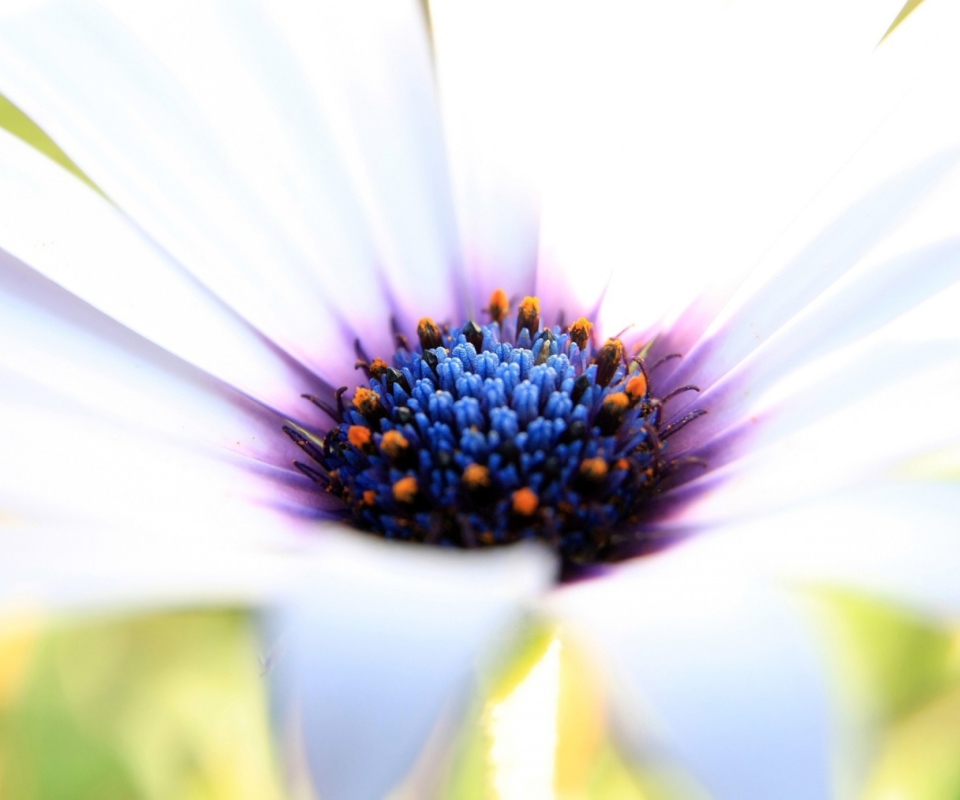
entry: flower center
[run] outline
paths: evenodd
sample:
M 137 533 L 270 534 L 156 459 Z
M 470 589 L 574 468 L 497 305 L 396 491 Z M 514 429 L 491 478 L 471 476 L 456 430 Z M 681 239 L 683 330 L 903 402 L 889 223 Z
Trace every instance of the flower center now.
M 420 347 L 410 347 L 401 335 L 391 364 L 379 359 L 358 361 L 370 380 L 333 414 L 337 423 L 316 445 L 294 428 L 285 429 L 321 469 L 300 463 L 296 466 L 344 503 L 357 527 L 387 538 L 466 548 L 488 547 L 533 538 L 551 544 L 569 566 L 611 560 L 639 534 L 629 532 L 667 471 L 660 401 L 651 395 L 648 371 L 639 355 L 629 357 L 619 338 L 595 346 L 592 322 L 582 318 L 567 327 L 541 328 L 538 298 L 526 297 L 512 319 L 506 295 L 498 289 L 488 307 L 489 325 L 470 321 L 453 329 L 422 318 L 417 329 Z

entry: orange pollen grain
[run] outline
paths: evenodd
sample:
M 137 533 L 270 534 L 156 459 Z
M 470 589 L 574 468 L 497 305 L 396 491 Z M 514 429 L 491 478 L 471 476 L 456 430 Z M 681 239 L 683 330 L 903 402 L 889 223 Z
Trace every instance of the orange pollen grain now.
M 383 434 L 380 447 L 382 453 L 391 459 L 397 458 L 410 444 L 400 431 L 390 430 Z
M 630 398 L 625 392 L 617 392 L 609 395 L 604 399 L 603 404 L 607 409 L 620 413 L 630 406 Z
M 618 470 L 622 470 L 627 471 L 630 467 L 630 462 L 624 458 L 620 458 L 615 463 L 614 467 Z
M 590 321 L 582 317 L 572 323 L 569 329 L 570 338 L 583 350 L 592 333 L 593 325 Z
M 600 355 L 611 359 L 617 362 L 623 361 L 624 346 L 621 340 L 615 338 L 611 338 L 604 344 Z
M 607 463 L 603 458 L 599 457 L 590 458 L 583 461 L 580 466 L 580 470 L 581 474 L 593 481 L 599 481 L 606 477 L 609 467 Z
M 519 311 L 528 315 L 539 315 L 540 309 L 539 299 L 534 296 L 526 296 L 519 306 Z
M 647 392 L 647 382 L 643 374 L 638 374 L 629 379 L 625 387 L 626 394 L 634 401 L 640 400 Z
M 492 321 L 501 322 L 508 314 L 510 309 L 509 300 L 503 289 L 496 289 L 491 296 L 489 305 L 487 310 L 490 316 Z
M 380 396 L 372 390 L 360 386 L 356 391 L 352 403 L 364 415 L 374 412 L 380 405 Z
M 376 500 L 376 492 L 373 490 L 367 490 L 363 492 L 363 501 L 365 505 L 371 506 L 375 504 Z
M 442 346 L 441 330 L 434 320 L 428 317 L 424 317 L 419 322 L 417 326 L 417 334 L 423 349 L 432 349 Z
M 536 493 L 528 487 L 524 487 L 513 492 L 512 499 L 512 507 L 515 512 L 524 516 L 530 516 L 536 511 L 539 505 L 539 499 Z
M 471 463 L 464 469 L 463 476 L 464 483 L 469 487 L 474 489 L 488 487 L 490 486 L 490 474 L 488 468 L 479 464 Z
M 371 443 L 371 432 L 369 428 L 359 425 L 354 425 L 349 427 L 348 432 L 348 440 L 351 445 L 358 449 L 363 449 Z
M 376 357 L 369 365 L 369 371 L 372 378 L 380 379 L 385 374 L 389 366 L 386 362 Z
M 413 503 L 418 492 L 418 483 L 416 477 L 412 476 L 406 476 L 393 484 L 392 490 L 394 498 L 399 502 L 408 504 Z

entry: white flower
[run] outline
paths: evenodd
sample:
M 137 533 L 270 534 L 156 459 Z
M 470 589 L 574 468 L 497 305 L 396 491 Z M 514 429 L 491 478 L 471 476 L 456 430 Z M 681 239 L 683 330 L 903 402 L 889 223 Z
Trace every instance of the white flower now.
M 0 591 L 76 603 L 270 598 L 307 572 L 310 584 L 287 632 L 282 691 L 299 692 L 315 778 L 324 797 L 379 797 L 404 775 L 496 632 L 528 611 L 557 616 L 577 630 L 607 659 L 624 740 L 640 745 L 640 720 L 655 719 L 665 742 L 714 795 L 731 798 L 816 797 L 829 793 L 828 711 L 821 663 L 788 588 L 802 579 L 873 588 L 937 611 L 956 611 L 954 488 L 897 480 L 897 463 L 958 437 L 957 279 L 960 275 L 957 154 L 960 126 L 951 96 L 957 77 L 949 46 L 960 24 L 949 4 L 928 4 L 879 50 L 873 50 L 899 4 L 846 1 L 772 9 L 762 4 L 649 5 L 431 4 L 432 55 L 416 3 L 262 4 L 50 2 L 14 7 L 0 18 L 0 90 L 37 121 L 102 190 L 107 200 L 7 132 L 0 133 L 0 440 L 2 447 Z M 357 383 L 352 343 L 358 335 L 371 356 L 392 353 L 390 315 L 408 329 L 423 314 L 458 325 L 498 286 L 573 317 L 604 298 L 597 321 L 607 336 L 633 323 L 660 354 L 684 353 L 663 370 L 698 384 L 709 416 L 671 441 L 707 459 L 707 473 L 658 497 L 654 534 L 691 534 L 681 545 L 613 567 L 604 578 L 552 589 L 554 563 L 543 551 L 516 547 L 481 556 L 384 545 L 317 522 L 336 507 L 291 466 L 299 451 L 279 432 L 288 420 L 310 429 L 330 424 L 299 396 Z

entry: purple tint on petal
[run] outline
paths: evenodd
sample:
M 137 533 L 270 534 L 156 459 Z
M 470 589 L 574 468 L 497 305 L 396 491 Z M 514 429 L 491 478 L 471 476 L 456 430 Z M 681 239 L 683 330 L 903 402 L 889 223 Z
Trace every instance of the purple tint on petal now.
M 476 255 L 470 259 L 472 275 L 470 292 L 468 299 L 468 314 L 471 319 L 481 324 L 489 323 L 489 316 L 484 312 L 494 291 L 502 288 L 509 298 L 518 302 L 527 296 L 536 295 L 536 247 L 532 246 L 531 253 L 523 260 L 524 266 L 518 269 L 506 271 L 499 265 L 481 262 Z
M 689 407 L 709 408 L 709 418 L 676 435 L 674 445 L 687 450 L 704 436 L 712 436 L 735 422 L 742 414 L 743 405 L 755 402 L 764 391 L 790 373 L 832 349 L 837 349 L 869 334 L 960 279 L 960 239 L 952 239 L 890 260 L 872 269 L 771 341 L 740 366 L 726 375 L 703 394 L 671 409 L 672 414 L 683 414 Z
M 709 492 L 717 491 L 730 476 L 723 473 L 712 473 L 670 490 L 651 500 L 638 522 L 637 529 L 644 534 L 645 545 L 655 550 L 675 543 L 685 536 L 700 533 L 703 527 L 698 525 L 690 526 L 683 523 L 683 512 L 693 503 Z
M 603 285 L 593 297 L 580 297 L 566 278 L 564 270 L 552 269 L 549 264 L 544 263 L 542 254 L 535 278 L 535 295 L 541 300 L 542 320 L 544 325 L 560 324 L 561 319 L 565 325 L 580 317 L 596 320 L 596 313 L 600 306 L 613 274 L 605 276 Z
M 333 388 L 329 383 L 299 360 L 289 351 L 239 313 L 179 261 L 133 218 L 120 210 L 130 226 L 136 230 L 158 251 L 163 253 L 170 263 L 181 275 L 201 292 L 205 300 L 222 312 L 233 318 L 245 328 L 249 330 L 295 375 L 303 380 L 304 387 L 302 391 L 324 396 L 328 394 L 332 397 Z M 272 398 L 273 402 L 279 402 L 281 398 Z
M 959 152 L 951 149 L 888 181 L 868 194 L 844 213 L 840 219 L 811 242 L 799 256 L 777 273 L 776 277 L 732 315 L 715 335 L 700 342 L 683 360 L 676 371 L 676 382 L 700 382 L 706 386 L 711 385 L 740 362 L 855 265 L 872 248 L 908 217 L 958 159 Z
M 732 294 L 732 290 L 722 294 L 711 292 L 704 293 L 692 302 L 667 329 L 657 334 L 653 339 L 646 357 L 646 362 L 649 367 L 674 353 L 683 356 L 691 350 L 717 316 Z M 672 375 L 679 370 L 683 363 L 682 359 L 670 359 L 656 369 L 656 380 L 661 385 L 676 385 L 676 381 L 671 380 Z
M 183 386 L 211 396 L 241 412 L 249 425 L 216 444 L 254 460 L 289 469 L 292 452 L 276 434 L 286 419 L 279 412 L 186 362 L 117 322 L 0 249 L 0 292 L 28 305 L 39 316 L 49 316 L 101 341 L 104 350 L 118 351 L 133 364 L 141 363 L 161 372 L 168 378 L 172 387 Z

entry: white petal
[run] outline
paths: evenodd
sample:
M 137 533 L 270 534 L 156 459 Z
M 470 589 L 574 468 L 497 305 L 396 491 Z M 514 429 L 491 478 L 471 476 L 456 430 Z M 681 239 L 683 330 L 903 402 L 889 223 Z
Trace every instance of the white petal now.
M 688 380 L 707 389 L 692 399 L 669 404 L 670 417 L 681 417 L 691 405 L 709 409 L 709 417 L 676 434 L 671 445 L 681 451 L 692 443 L 716 435 L 731 425 L 750 417 L 750 406 L 769 389 L 812 361 L 877 333 L 886 325 L 960 280 L 960 236 L 867 268 L 825 299 L 808 308 L 804 314 L 713 385 L 708 381 L 721 368 L 732 338 L 744 343 L 752 334 L 760 336 L 761 325 L 743 325 L 746 335 L 730 332 L 699 370 L 694 370 Z M 889 371 L 891 381 L 898 377 L 897 370 Z M 923 395 L 918 398 L 922 410 Z
M 909 350 L 891 347 L 889 342 L 873 352 L 856 347 L 821 366 L 799 377 L 789 394 L 764 411 L 748 411 L 743 425 L 732 431 L 732 442 L 721 435 L 705 454 L 708 460 L 716 453 L 718 466 L 726 462 L 725 448 L 730 448 L 736 460 L 697 481 L 670 492 L 674 503 L 686 496 L 697 501 L 678 508 L 675 517 L 666 524 L 687 527 L 751 516 L 885 476 L 904 459 L 960 438 L 960 422 L 954 412 L 960 392 L 960 347 L 955 340 L 934 348 L 929 344 Z M 916 361 L 899 369 L 895 358 L 915 353 Z
M 306 370 L 285 357 L 168 258 L 143 238 L 112 205 L 52 162 L 6 132 L 0 130 L 0 176 L 6 188 L 0 197 L 0 245 L 8 252 L 137 333 L 238 388 L 292 412 L 306 405 L 298 396 L 303 391 L 322 391 L 323 385 Z
M 523 613 L 552 580 L 555 565 L 544 550 L 521 547 L 489 554 L 443 552 L 376 541 L 351 534 L 325 535 L 320 544 L 320 560 L 282 623 L 275 665 L 276 679 L 298 698 L 313 776 L 321 797 L 377 800 L 406 775 L 442 712 L 464 696 L 479 657 L 500 637 L 509 635 Z
M 376 0 L 347 4 L 328 1 L 305 5 L 297 2 L 263 3 L 263 12 L 275 25 L 303 73 L 306 89 L 311 91 L 336 144 L 338 161 L 344 165 L 377 247 L 376 268 L 388 276 L 390 296 L 400 317 L 415 321 L 425 313 L 445 319 L 460 319 L 464 308 L 461 256 L 422 4 L 412 0 Z
M 315 532 L 314 518 L 327 500 L 291 467 L 300 452 L 283 434 L 284 417 L 121 326 L 7 255 L 0 252 L 0 450 L 0 526 L 4 553 L 0 592 L 60 603 L 195 602 L 213 597 L 248 600 L 289 580 L 303 546 Z
M 0 539 L 4 555 L 0 578 L 0 594 L 25 595 L 42 602 L 89 603 L 193 602 L 212 598 L 249 600 L 288 581 L 301 560 L 298 556 L 317 528 L 306 516 L 294 516 L 282 508 L 285 503 L 306 502 L 282 471 L 217 449 L 190 448 L 138 426 L 106 420 L 89 410 L 66 405 L 63 397 L 13 375 L 0 373 L 4 389 L 0 426 L 0 444 L 6 457 L 0 463 Z
M 841 279 L 926 200 L 947 171 L 956 167 L 958 154 L 954 151 L 939 155 L 874 189 L 828 225 L 791 261 L 779 267 L 767 285 L 753 291 L 745 288 L 746 299 L 738 303 L 718 328 L 687 355 L 671 379 L 679 383 L 694 382 L 706 389 L 763 345 L 789 322 Z M 856 322 L 869 316 L 872 310 L 863 302 L 857 303 L 851 291 L 845 301 L 852 308 L 838 309 Z M 847 319 L 832 319 L 836 326 Z
M 712 797 L 734 800 L 829 797 L 829 726 L 826 685 L 813 638 L 808 634 L 793 598 L 738 565 L 735 550 L 712 551 L 712 562 L 684 544 L 668 552 L 639 560 L 610 577 L 559 590 L 553 596 L 551 609 L 569 622 L 606 662 L 611 684 L 610 712 L 626 744 L 642 756 L 652 747 L 664 747 Z
M 440 0 L 429 5 L 444 127 L 450 156 L 465 261 L 474 300 L 483 303 L 496 288 L 503 288 L 511 298 L 533 294 L 538 245 L 538 156 L 549 127 L 543 110 L 547 80 L 545 59 L 536 57 L 531 50 L 544 43 L 543 18 L 532 3 L 450 2 Z
M 0 251 L 0 366 L 6 386 L 33 384 L 52 393 L 62 413 L 86 413 L 175 441 L 184 448 L 184 453 L 235 453 L 253 461 L 289 469 L 298 451 L 283 441 L 284 416 L 141 337 Z M 0 407 L 10 399 L 7 395 L 0 402 Z
M 221 298 L 280 346 L 317 370 L 352 375 L 352 359 L 341 354 L 357 334 L 377 344 L 389 341 L 390 298 L 377 279 L 381 268 L 400 260 L 412 279 L 431 277 L 429 300 L 452 299 L 441 219 L 445 203 L 431 194 L 442 181 L 432 164 L 439 150 L 430 141 L 432 89 L 422 40 L 409 36 L 416 8 L 348 9 L 338 21 L 321 8 L 319 19 L 299 19 L 298 33 L 321 56 L 305 66 L 287 52 L 285 39 L 292 32 L 268 15 L 282 16 L 283 8 L 222 10 L 206 3 L 140 5 L 116 4 L 109 10 L 92 3 L 52 5 L 5 20 L 0 31 L 0 56 L 6 90 L 145 231 Z M 338 107 L 329 98 L 317 99 L 313 70 L 336 83 L 351 82 Z M 362 163 L 375 177 L 348 173 Z M 359 160 L 343 150 L 363 145 Z M 347 53 L 356 63 L 326 60 Z
M 556 68 L 555 80 L 563 85 L 564 114 L 544 142 L 545 173 L 555 177 L 543 194 L 543 264 L 546 293 L 557 269 L 577 283 L 578 291 L 596 294 L 610 268 L 618 268 L 604 307 L 604 327 L 612 333 L 630 322 L 645 326 L 676 313 L 709 282 L 725 286 L 755 263 L 789 222 L 856 152 L 908 90 L 915 63 L 874 54 L 874 35 L 883 31 L 883 4 L 819 2 L 788 10 L 753 3 L 684 5 L 604 4 L 551 18 L 545 37 L 556 31 L 564 58 Z M 914 160 L 931 151 L 910 151 Z
M 838 491 L 812 502 L 803 503 L 777 513 L 725 525 L 692 538 L 678 548 L 698 551 L 698 557 L 722 570 L 730 559 L 794 586 L 819 585 L 839 586 L 878 595 L 950 620 L 960 613 L 960 592 L 955 569 L 960 548 L 956 524 L 960 487 L 948 480 L 937 483 L 889 479 Z

